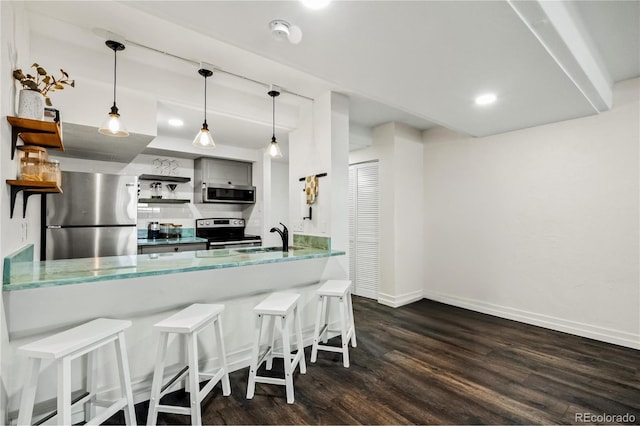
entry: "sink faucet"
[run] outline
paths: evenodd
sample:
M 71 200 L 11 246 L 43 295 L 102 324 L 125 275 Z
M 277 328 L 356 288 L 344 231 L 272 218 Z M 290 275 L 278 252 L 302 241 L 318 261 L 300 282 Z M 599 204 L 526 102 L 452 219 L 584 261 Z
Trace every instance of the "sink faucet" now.
M 286 226 L 282 223 L 279 224 L 283 226 L 283 230 L 281 230 L 275 227 L 270 228 L 270 232 L 276 232 L 281 236 L 282 240 L 282 249 L 283 253 L 288 251 L 288 230 Z

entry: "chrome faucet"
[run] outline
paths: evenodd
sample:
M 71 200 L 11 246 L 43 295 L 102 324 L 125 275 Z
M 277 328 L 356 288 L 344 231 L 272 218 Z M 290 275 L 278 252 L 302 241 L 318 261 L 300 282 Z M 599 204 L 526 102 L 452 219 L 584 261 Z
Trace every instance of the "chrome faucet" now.
M 282 251 L 287 253 L 288 249 L 288 230 L 286 226 L 282 223 L 279 224 L 283 226 L 283 230 L 281 230 L 275 227 L 270 228 L 270 232 L 278 232 L 282 239 Z

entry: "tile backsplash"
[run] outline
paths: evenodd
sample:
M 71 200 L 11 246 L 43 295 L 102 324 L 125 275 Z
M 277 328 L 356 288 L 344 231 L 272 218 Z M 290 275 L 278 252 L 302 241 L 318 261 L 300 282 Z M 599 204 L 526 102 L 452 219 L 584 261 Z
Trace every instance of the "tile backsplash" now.
M 139 204 L 137 213 L 138 215 L 137 222 L 138 232 L 142 231 L 146 232 L 148 223 L 154 221 L 172 223 L 182 225 L 184 229 L 195 227 L 195 220 L 202 218 L 220 217 L 229 218 L 243 218 L 243 212 L 240 206 L 228 205 L 204 204 L 194 204 L 190 203 L 182 204 L 150 204 Z
M 331 238 L 329 237 L 312 235 L 302 234 L 293 234 L 293 245 L 296 246 L 307 247 L 311 247 L 326 250 L 331 250 Z

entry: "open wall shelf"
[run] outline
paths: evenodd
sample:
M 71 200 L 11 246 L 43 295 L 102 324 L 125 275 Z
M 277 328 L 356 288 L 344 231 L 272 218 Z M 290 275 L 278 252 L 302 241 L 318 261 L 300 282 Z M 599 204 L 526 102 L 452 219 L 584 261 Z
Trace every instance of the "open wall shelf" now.
M 139 180 L 156 181 L 171 182 L 180 183 L 184 183 L 188 182 L 192 179 L 188 177 L 171 176 L 163 175 L 143 174 L 139 176 Z
M 138 203 L 143 203 L 166 204 L 183 204 L 188 203 L 191 201 L 188 199 L 183 199 L 161 198 L 140 198 L 139 200 L 138 198 Z
M 23 118 L 19 117 L 7 116 L 7 120 L 12 125 L 11 148 L 11 157 L 13 160 L 14 156 L 18 137 L 23 140 L 25 144 L 51 148 L 55 148 L 61 151 L 64 151 L 61 128 L 59 122 L 46 121 Z
M 15 202 L 17 194 L 21 191 L 23 191 L 23 218 L 26 218 L 26 213 L 27 201 L 30 195 L 36 194 L 59 193 L 63 192 L 59 185 L 55 182 L 32 181 L 22 180 L 6 180 L 6 182 L 10 187 L 11 191 L 10 192 L 10 217 L 13 217 Z
M 64 152 L 62 137 L 62 131 L 59 122 L 38 120 L 11 116 L 6 116 L 7 120 L 12 127 L 11 146 L 11 159 L 14 158 L 18 138 L 22 139 L 25 144 L 49 148 L 54 148 Z M 61 187 L 55 182 L 32 181 L 26 180 L 5 180 L 10 187 L 10 217 L 13 217 L 16 198 L 19 192 L 23 191 L 23 219 L 26 215 L 26 209 L 29 196 L 35 194 L 62 193 Z

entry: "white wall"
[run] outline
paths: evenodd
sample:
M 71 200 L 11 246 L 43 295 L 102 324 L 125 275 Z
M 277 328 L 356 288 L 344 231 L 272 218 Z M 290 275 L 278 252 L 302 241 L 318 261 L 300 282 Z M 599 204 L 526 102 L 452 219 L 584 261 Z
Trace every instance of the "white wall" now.
M 281 162 L 271 162 L 270 207 L 269 211 L 270 215 L 267 223 L 265 223 L 266 232 L 263 241 L 263 245 L 268 246 L 280 246 L 282 243 L 279 234 L 267 232 L 273 226 L 281 227 L 278 223 L 283 223 L 288 227 L 292 226 L 289 220 L 289 164 Z
M 328 92 L 315 99 L 312 105 L 302 106 L 298 129 L 290 133 L 289 184 L 289 217 L 292 232 L 331 237 L 331 249 L 348 251 L 348 180 L 349 102 L 347 97 L 338 93 Z M 303 217 L 308 214 L 308 207 L 303 200 L 304 182 L 300 182 L 298 178 L 326 172 L 328 176 L 319 178 L 319 190 L 317 198 L 313 204 L 313 219 L 302 221 Z M 345 256 L 337 260 L 340 266 L 342 277 L 348 278 L 349 257 Z
M 301 115 L 298 128 L 290 134 L 289 186 L 290 204 L 289 217 L 294 231 L 313 235 L 330 236 L 332 240 L 332 248 L 343 250 L 348 248 L 348 177 L 349 109 L 348 98 L 338 93 L 328 92 L 315 99 L 312 106 L 301 108 Z M 308 215 L 309 205 L 306 204 L 303 192 L 304 182 L 300 182 L 299 178 L 322 173 L 327 173 L 326 177 L 319 178 L 319 191 L 315 201 L 311 206 L 313 211 L 311 220 L 302 220 Z
M 640 79 L 621 82 L 615 86 L 613 110 L 602 114 L 483 138 L 472 138 L 441 128 L 425 131 L 424 136 L 426 276 L 425 297 L 476 310 L 640 349 L 639 228 L 639 205 Z
M 424 277 L 422 268 L 425 242 L 418 236 L 423 235 L 423 223 L 421 219 L 424 208 L 423 169 L 422 161 L 423 153 L 423 146 L 421 134 L 418 130 L 404 124 L 396 123 L 395 132 L 394 160 L 395 164 L 394 173 L 395 243 L 395 292 L 390 300 L 397 304 L 405 304 L 422 298 L 423 281 Z
M 0 159 L 0 174 L 3 182 L 7 179 L 15 179 L 17 175 L 17 164 L 15 159 L 11 161 L 10 150 L 11 128 L 5 117 L 9 115 L 16 116 L 16 86 L 12 74 L 13 70 L 19 67 L 21 62 L 29 57 L 29 32 L 23 5 L 11 2 L 0 2 L 0 38 L 2 42 L 0 49 L 0 103 L 0 136 L 2 141 Z M 22 194 L 18 194 L 13 218 L 9 218 L 10 194 L 10 187 L 4 184 L 0 200 L 0 251 L 3 257 L 11 253 L 26 243 L 34 243 L 38 234 L 26 226 L 31 219 L 38 217 L 40 206 L 40 196 L 30 196 L 26 219 L 22 219 Z M 0 292 L 0 367 L 0 423 L 6 424 L 7 414 L 6 372 L 11 371 L 7 366 L 4 354 L 7 352 L 8 342 L 7 325 L 5 321 L 4 302 L 4 294 Z

